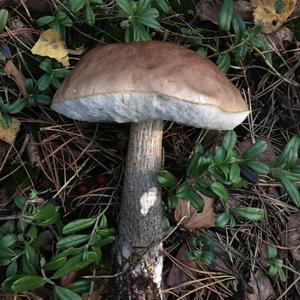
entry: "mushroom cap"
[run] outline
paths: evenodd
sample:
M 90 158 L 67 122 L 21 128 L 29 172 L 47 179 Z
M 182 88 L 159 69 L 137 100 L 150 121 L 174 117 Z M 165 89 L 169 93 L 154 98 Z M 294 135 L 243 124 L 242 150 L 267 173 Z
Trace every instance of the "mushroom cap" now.
M 178 123 L 201 128 L 222 129 L 231 129 L 238 125 L 245 119 L 249 112 L 247 105 L 236 88 L 216 65 L 206 58 L 201 57 L 193 51 L 177 45 L 164 42 L 150 41 L 119 44 L 111 44 L 91 50 L 85 54 L 57 91 L 53 100 L 52 109 L 71 118 L 84 121 L 96 122 L 100 121 L 133 122 L 158 119 L 174 121 Z

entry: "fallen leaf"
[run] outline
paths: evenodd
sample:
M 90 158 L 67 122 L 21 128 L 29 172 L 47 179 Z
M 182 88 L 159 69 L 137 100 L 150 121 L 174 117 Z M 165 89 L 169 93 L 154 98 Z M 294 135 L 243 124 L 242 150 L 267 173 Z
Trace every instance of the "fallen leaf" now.
M 12 124 L 10 127 L 6 128 L 5 129 L 0 127 L 0 139 L 11 145 L 14 144 L 15 139 L 18 132 L 19 132 L 21 123 L 15 118 L 12 118 Z
M 32 166 L 37 166 L 39 164 L 40 160 L 40 158 L 38 146 L 34 139 L 33 135 L 30 134 L 30 138 L 27 147 L 27 152 L 29 159 L 30 162 Z
M 69 64 L 68 50 L 65 45 L 65 43 L 61 38 L 60 34 L 54 30 L 53 29 L 49 29 L 41 33 L 38 41 L 36 43 L 31 50 L 32 53 L 37 55 L 50 57 L 55 59 L 62 64 L 67 67 Z
M 285 245 L 290 248 L 290 251 L 293 257 L 296 261 L 300 262 L 300 212 L 298 212 L 288 217 L 287 229 L 286 231 L 283 235 L 284 238 L 285 236 Z
M 288 28 L 287 27 L 283 27 L 278 30 L 274 32 L 267 35 L 268 41 L 272 48 L 278 51 L 282 51 L 289 50 L 293 44 L 295 45 L 294 33 Z
M 222 2 L 221 0 L 216 1 L 206 0 L 200 0 L 196 8 L 197 15 L 199 16 L 200 20 L 205 21 L 210 21 L 213 23 L 217 25 L 219 24 L 220 10 Z M 252 16 L 251 15 L 252 10 L 251 6 L 249 2 L 244 0 L 239 0 L 234 2 L 234 16 L 238 16 L 244 20 L 250 20 Z
M 11 36 L 14 38 L 17 38 L 17 41 L 20 42 L 20 41 L 28 46 L 33 44 L 35 40 L 32 29 L 28 27 L 28 24 L 26 24 L 23 22 L 17 17 L 13 18 L 9 21 L 9 29 L 15 33 Z
M 262 31 L 265 33 L 269 33 L 274 31 L 280 27 L 288 18 L 294 11 L 297 0 L 251 0 L 251 4 L 253 8 L 253 15 L 255 24 L 258 24 L 262 25 Z
M 271 300 L 276 299 L 276 295 L 271 283 L 268 277 L 264 275 L 262 271 L 258 270 L 253 276 L 252 272 L 249 284 L 253 289 L 252 293 L 246 292 L 244 300 Z
M 23 74 L 14 64 L 12 60 L 8 60 L 6 64 L 5 63 L 4 71 L 8 76 L 12 76 L 14 77 L 19 90 L 23 97 L 25 97 L 27 94 L 25 84 L 26 79 Z
M 175 259 L 176 262 L 173 262 L 173 264 L 169 272 L 166 282 L 167 286 L 171 287 L 175 287 L 181 285 L 181 284 L 194 279 L 197 277 L 197 271 L 198 267 L 196 262 L 194 261 L 196 260 L 188 261 L 186 257 L 186 256 L 189 250 L 188 249 L 186 245 L 183 245 L 178 252 Z M 179 287 L 173 292 L 179 293 L 183 287 Z
M 191 205 L 189 201 L 181 200 L 178 201 L 178 204 L 175 210 L 175 218 L 178 223 L 182 218 L 187 217 L 182 223 L 182 226 L 187 229 L 206 228 L 214 226 L 215 218 L 213 207 L 214 200 L 203 195 L 202 195 L 204 202 L 204 207 L 202 213 L 197 213 L 197 210 L 193 207 Z

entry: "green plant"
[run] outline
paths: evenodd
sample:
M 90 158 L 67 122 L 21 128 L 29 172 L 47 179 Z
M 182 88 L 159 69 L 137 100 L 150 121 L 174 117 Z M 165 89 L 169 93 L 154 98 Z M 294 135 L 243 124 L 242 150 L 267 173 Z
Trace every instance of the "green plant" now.
M 212 262 L 215 258 L 215 256 L 213 252 L 213 248 L 215 244 L 215 241 L 211 238 L 207 236 L 204 236 L 200 237 L 192 237 L 191 242 L 192 250 L 188 252 L 186 256 L 188 260 L 196 260 L 200 263 L 209 264 L 213 263 Z
M 4 9 L 0 9 L 0 34 L 3 31 L 8 21 L 9 15 L 9 14 L 8 10 Z
M 231 65 L 231 61 L 239 62 L 245 59 L 247 55 L 251 54 L 253 50 L 254 50 L 262 56 L 270 66 L 272 62 L 272 53 L 269 48 L 269 44 L 264 36 L 261 32 L 261 26 L 257 25 L 247 28 L 244 20 L 237 16 L 234 16 L 234 9 L 233 0 L 225 0 L 222 4 L 220 12 L 219 25 L 220 29 L 228 32 L 232 29 L 234 33 L 234 38 L 233 45 L 227 50 L 221 52 L 218 58 L 217 63 L 220 69 L 221 69 L 226 73 L 229 69 Z M 218 52 L 219 52 L 218 47 L 219 49 L 218 43 L 216 46 Z
M 222 227 L 228 224 L 235 226 L 235 215 L 251 221 L 257 221 L 263 219 L 263 209 L 257 208 L 240 206 L 229 211 L 228 201 L 230 197 L 228 189 L 233 188 L 239 188 L 247 184 L 246 178 L 249 182 L 254 182 L 258 181 L 258 174 L 269 174 L 269 167 L 255 159 L 266 150 L 267 146 L 266 141 L 259 141 L 250 147 L 239 157 L 235 149 L 237 137 L 234 131 L 227 131 L 223 139 L 215 149 L 214 153 L 204 152 L 203 145 L 197 145 L 186 171 L 186 178 L 179 184 L 174 175 L 168 171 L 164 170 L 157 175 L 158 182 L 165 188 L 169 190 L 168 205 L 171 209 L 176 207 L 178 199 L 182 199 L 190 201 L 191 205 L 199 211 L 202 211 L 204 204 L 202 197 L 204 195 L 213 198 L 222 200 L 224 205 L 225 211 L 216 218 L 216 226 Z
M 278 274 L 281 281 L 285 282 L 286 281 L 286 277 L 284 271 L 282 270 L 283 264 L 283 260 L 277 258 L 277 250 L 274 246 L 268 245 L 267 248 L 267 258 L 268 262 L 270 265 L 270 267 L 268 271 L 268 275 L 272 277 L 276 276 Z
M 298 189 L 296 183 L 300 181 L 300 166 L 298 158 L 299 158 L 300 138 L 294 135 L 284 148 L 278 157 L 271 169 L 271 173 L 274 178 L 281 182 L 288 194 L 291 199 L 297 207 L 300 207 L 300 194 Z
M 39 68 L 45 72 L 37 81 L 38 90 L 43 91 L 50 87 L 48 86 L 53 86 L 55 89 L 58 88 L 61 83 L 61 80 L 65 78 L 65 76 L 70 72 L 66 69 L 61 67 L 61 65 L 57 62 L 48 58 L 46 58 L 39 64 Z
M 22 292 L 34 289 L 39 288 L 45 285 L 52 286 L 56 296 L 60 299 L 81 299 L 78 294 L 88 291 L 90 286 L 90 280 L 80 280 L 73 282 L 70 286 L 62 287 L 58 285 L 57 280 L 73 272 L 76 272 L 92 264 L 99 266 L 102 256 L 101 248 L 105 245 L 111 243 L 115 238 L 115 232 L 113 228 L 108 228 L 107 220 L 105 216 L 101 215 L 92 218 L 76 219 L 64 225 L 60 217 L 60 207 L 50 203 L 46 203 L 35 190 L 32 190 L 30 196 L 26 198 L 22 196 L 16 196 L 13 201 L 20 211 L 14 220 L 7 221 L 0 228 L 0 266 L 5 269 L 6 278 L 2 284 L 2 288 L 8 291 L 17 292 Z
M 55 16 L 45 16 L 41 17 L 36 21 L 38 26 L 42 27 L 46 25 L 58 32 L 59 32 L 63 39 L 65 39 L 66 35 L 66 27 L 70 27 L 74 24 L 72 20 L 66 13 L 62 12 L 58 12 Z
M 12 103 L 6 103 L 0 96 L 0 127 L 4 128 L 8 128 L 12 123 L 12 119 L 11 115 L 16 114 L 20 112 L 25 108 L 29 106 L 38 105 L 49 105 L 51 102 L 51 98 L 47 95 L 41 94 L 38 88 L 34 83 L 32 79 L 27 79 L 25 83 L 26 90 L 27 92 L 27 96 L 19 99 Z
M 137 1 L 127 0 L 117 0 L 117 4 L 121 12 L 127 19 L 121 22 L 121 27 L 125 29 L 125 41 L 142 41 L 151 40 L 151 36 L 147 28 L 159 29 L 161 24 L 156 20 L 160 14 L 157 9 L 152 7 L 152 0 L 141 0 Z
M 103 0 L 73 0 L 75 1 L 71 1 L 71 9 L 73 13 L 76 13 L 85 8 L 85 22 L 91 26 L 93 26 L 95 23 L 95 15 L 94 10 L 97 5 L 99 5 L 103 4 Z

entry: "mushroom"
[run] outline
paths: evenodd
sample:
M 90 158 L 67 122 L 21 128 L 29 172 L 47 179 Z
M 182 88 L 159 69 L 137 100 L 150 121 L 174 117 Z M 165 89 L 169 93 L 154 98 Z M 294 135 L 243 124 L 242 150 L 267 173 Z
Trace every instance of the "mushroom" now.
M 56 92 L 52 105 L 54 110 L 73 119 L 92 122 L 131 122 L 130 136 L 129 140 L 119 221 L 119 238 L 117 244 L 117 260 L 121 270 L 130 270 L 120 282 L 119 288 L 132 295 L 139 295 L 139 299 L 162 299 L 160 291 L 163 261 L 162 254 L 162 215 L 161 192 L 155 178 L 156 173 L 161 171 L 163 120 L 169 120 L 194 127 L 223 130 L 232 129 L 241 123 L 249 113 L 248 107 L 237 89 L 211 61 L 184 47 L 164 42 L 150 41 L 121 44 L 111 44 L 89 51 L 80 61 Z M 124 299 L 131 299 L 127 293 Z

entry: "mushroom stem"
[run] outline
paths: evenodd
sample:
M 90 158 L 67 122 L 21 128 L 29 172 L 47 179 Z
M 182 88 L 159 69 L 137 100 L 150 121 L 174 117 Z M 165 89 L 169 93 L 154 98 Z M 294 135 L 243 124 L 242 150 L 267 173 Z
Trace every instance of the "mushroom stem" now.
M 120 212 L 119 229 L 119 240 L 117 246 L 117 256 L 118 264 L 121 270 L 126 270 L 129 266 L 129 271 L 122 278 L 119 286 L 125 298 L 132 294 L 132 299 L 161 299 L 160 289 L 163 263 L 162 254 L 162 215 L 161 192 L 155 176 L 161 169 L 162 149 L 163 120 L 151 120 L 149 121 L 142 121 L 131 125 L 124 182 L 123 195 Z

